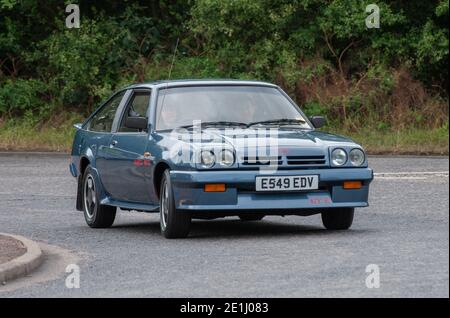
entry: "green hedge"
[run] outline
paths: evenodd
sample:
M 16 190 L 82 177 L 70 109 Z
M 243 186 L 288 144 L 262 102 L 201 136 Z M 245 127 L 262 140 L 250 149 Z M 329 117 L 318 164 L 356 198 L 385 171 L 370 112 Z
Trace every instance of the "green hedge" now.
M 63 111 L 74 111 L 85 115 L 116 89 L 131 83 L 167 78 L 176 40 L 180 40 L 172 78 L 200 78 L 211 77 L 257 79 L 278 83 L 311 114 L 322 114 L 328 116 L 332 125 L 343 123 L 349 130 L 365 126 L 380 129 L 402 129 L 408 127 L 440 127 L 448 122 L 448 1 L 377 1 L 381 11 L 381 29 L 367 29 L 365 25 L 365 7 L 374 1 L 348 0 L 270 0 L 124 1 L 120 3 L 105 1 L 71 1 L 80 5 L 81 29 L 65 28 L 65 5 L 59 1 L 15 0 L 0 0 L 0 117 L 34 116 L 45 119 Z

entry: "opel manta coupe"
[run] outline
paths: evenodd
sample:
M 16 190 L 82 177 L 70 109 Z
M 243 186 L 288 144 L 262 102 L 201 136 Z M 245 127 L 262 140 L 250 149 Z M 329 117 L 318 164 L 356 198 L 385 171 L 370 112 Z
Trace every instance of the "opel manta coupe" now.
M 160 81 L 130 86 L 115 93 L 82 124 L 77 124 L 71 156 L 70 172 L 78 180 L 76 208 L 83 212 L 87 224 L 94 228 L 110 227 L 114 221 L 117 209 L 159 213 L 161 232 L 167 238 L 187 237 L 192 218 L 210 219 L 237 215 L 242 221 L 257 221 L 268 215 L 311 215 L 320 213 L 326 230 L 343 230 L 351 227 L 355 208 L 368 206 L 369 185 L 373 178 L 373 172 L 368 166 L 367 158 L 361 146 L 347 138 L 317 130 L 325 124 L 325 118 L 318 116 L 308 118 L 280 87 L 273 84 L 254 81 L 222 80 L 180 80 L 176 81 Z

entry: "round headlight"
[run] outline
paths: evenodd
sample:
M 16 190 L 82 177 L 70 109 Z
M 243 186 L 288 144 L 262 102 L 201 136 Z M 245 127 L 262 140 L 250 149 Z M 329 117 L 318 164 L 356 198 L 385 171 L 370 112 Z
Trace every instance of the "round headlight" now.
M 220 152 L 218 157 L 218 161 L 220 164 L 221 165 L 229 167 L 229 166 L 233 165 L 234 161 L 234 155 L 232 151 L 228 150 L 225 149 Z
M 354 148 L 356 149 L 351 150 L 349 154 L 349 158 L 352 165 L 357 166 L 361 166 L 365 161 L 365 156 L 364 152 L 360 149 Z
M 347 161 L 347 153 L 342 149 L 338 148 L 338 149 L 333 150 L 331 157 L 332 164 L 336 166 L 340 166 L 344 165 Z
M 215 155 L 210 151 L 202 151 L 201 154 L 201 164 L 206 168 L 212 167 L 214 165 L 215 161 Z

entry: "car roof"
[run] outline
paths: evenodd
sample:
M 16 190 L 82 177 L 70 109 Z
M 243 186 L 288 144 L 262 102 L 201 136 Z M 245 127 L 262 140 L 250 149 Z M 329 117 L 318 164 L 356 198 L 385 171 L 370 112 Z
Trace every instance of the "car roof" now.
M 126 89 L 139 88 L 153 88 L 170 87 L 193 86 L 206 86 L 210 85 L 213 86 L 218 85 L 255 86 L 278 87 L 277 85 L 271 83 L 259 81 L 249 80 L 223 79 L 181 79 L 177 80 L 162 80 L 136 84 L 126 87 Z

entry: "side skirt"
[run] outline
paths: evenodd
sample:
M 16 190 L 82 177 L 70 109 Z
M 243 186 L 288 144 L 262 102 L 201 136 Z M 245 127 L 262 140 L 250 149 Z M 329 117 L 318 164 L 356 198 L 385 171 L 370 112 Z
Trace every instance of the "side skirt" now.
M 133 210 L 151 213 L 154 213 L 159 212 L 159 205 L 144 204 L 140 203 L 121 201 L 112 199 L 108 197 L 102 200 L 101 200 L 100 204 L 105 205 L 115 206 L 125 210 Z

